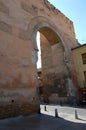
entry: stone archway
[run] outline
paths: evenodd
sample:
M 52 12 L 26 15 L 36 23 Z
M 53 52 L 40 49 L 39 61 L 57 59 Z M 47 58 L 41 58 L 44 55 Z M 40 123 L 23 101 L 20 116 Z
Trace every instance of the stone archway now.
M 36 38 L 37 31 L 41 31 L 41 42 L 46 48 L 46 44 L 49 52 L 45 51 L 47 53 L 43 53 L 43 65 L 44 88 L 44 96 L 53 101 L 58 97 L 59 101 L 62 97 L 61 95 L 55 95 L 55 92 L 60 94 L 61 87 L 64 82 L 65 82 L 65 87 L 71 91 L 71 87 L 70 87 L 72 83 L 71 72 L 75 74 L 74 69 L 71 52 L 71 48 L 77 46 L 73 24 L 73 22 L 66 17 L 57 9 L 46 0 L 18 0 L 20 1 L 14 0 L 9 0 L 9 5 L 5 0 L 1 0 L 0 3 L 1 6 L 0 11 L 0 58 L 1 62 L 0 67 L 0 83 L 1 91 L 0 95 L 1 99 L 1 113 L 0 117 L 5 117 L 13 115 L 26 114 L 32 113 L 33 112 L 37 112 L 39 108 L 39 103 L 38 101 L 36 88 L 38 87 L 37 78 L 37 70 L 36 66 L 38 49 L 37 47 Z M 49 64 L 48 62 L 44 60 L 48 58 L 49 60 Z M 61 53 L 56 51 L 61 49 Z M 51 54 L 51 58 L 47 56 Z M 59 92 L 57 92 L 57 88 L 59 88 Z M 44 54 L 46 54 L 45 58 L 44 59 Z M 51 35 L 48 35 L 50 31 Z M 11 112 L 11 110 L 13 106 L 13 110 Z M 6 113 L 3 113 L 3 109 L 4 111 Z M 67 95 L 63 98 L 67 97 Z M 59 46 L 59 49 L 55 49 L 58 48 Z M 52 40 L 54 39 L 55 41 Z M 50 65 L 52 66 L 47 66 Z M 67 85 L 66 83 L 67 80 Z M 20 111 L 15 111 L 18 110 Z M 44 48 L 43 51 L 44 52 Z
M 36 22 L 32 22 L 32 39 L 35 57 L 36 58 L 35 63 L 37 62 L 37 55 L 38 49 L 36 41 L 37 30 L 38 31 L 41 33 L 41 40 L 42 58 L 42 67 L 43 85 L 45 87 L 43 87 L 45 98 L 47 97 L 50 101 L 55 102 L 59 102 L 59 100 L 66 101 L 67 101 L 67 97 L 69 92 L 69 86 L 70 88 L 68 81 L 69 76 L 70 78 L 71 72 L 69 57 L 68 50 L 66 45 L 62 37 L 58 31 L 58 29 L 55 29 L 55 27 L 52 22 L 48 22 L 47 19 L 39 17 L 33 20 Z M 37 86 L 38 84 L 38 79 L 37 81 Z M 45 50 L 43 49 L 44 47 L 45 49 Z

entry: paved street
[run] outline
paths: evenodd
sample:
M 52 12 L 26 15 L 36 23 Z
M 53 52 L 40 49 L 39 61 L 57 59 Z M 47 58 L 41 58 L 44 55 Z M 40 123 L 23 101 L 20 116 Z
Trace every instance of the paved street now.
M 81 109 L 77 108 L 79 119 L 75 119 L 75 108 L 69 107 L 65 107 L 49 105 L 46 105 L 46 108 L 45 105 L 41 105 L 40 107 L 41 111 L 42 114 L 38 114 L 30 116 L 21 116 L 13 118 L 6 119 L 2 120 L 0 120 L 0 130 L 77 130 L 75 129 L 80 130 L 86 130 L 86 111 L 85 109 Z M 60 116 L 55 118 L 55 111 L 56 107 L 58 110 L 58 114 Z M 46 113 L 48 115 L 45 115 Z M 43 114 L 44 112 L 45 114 Z M 51 115 L 53 116 L 50 116 Z

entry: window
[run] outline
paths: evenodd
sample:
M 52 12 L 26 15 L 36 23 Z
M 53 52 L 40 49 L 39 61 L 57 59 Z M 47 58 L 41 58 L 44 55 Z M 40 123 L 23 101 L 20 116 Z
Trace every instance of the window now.
M 83 55 L 82 53 L 82 58 L 83 64 L 86 64 L 86 53 L 84 53 Z
M 86 80 L 86 71 L 84 71 L 84 72 L 85 82 Z

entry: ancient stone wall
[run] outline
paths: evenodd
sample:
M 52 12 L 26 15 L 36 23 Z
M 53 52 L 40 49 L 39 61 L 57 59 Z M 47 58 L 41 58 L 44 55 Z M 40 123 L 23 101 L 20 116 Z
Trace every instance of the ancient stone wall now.
M 58 10 L 53 6 L 46 0 L 15 0 L 0 0 L 0 112 L 2 113 L 1 117 L 14 116 L 21 114 L 28 114 L 33 112 L 37 112 L 39 108 L 38 102 L 37 79 L 37 72 L 36 68 L 37 56 L 37 51 L 36 37 L 37 31 L 44 32 L 47 37 L 47 34 L 40 28 L 47 27 L 53 30 L 56 34 L 60 40 L 62 48 L 64 48 L 65 56 L 68 60 L 69 58 L 69 54 L 71 47 L 73 47 L 77 45 L 74 32 L 73 23 L 67 18 Z M 55 63 L 55 58 L 56 58 L 54 54 L 52 63 L 53 62 L 55 67 L 58 62 Z M 58 55 L 58 60 L 59 62 L 61 56 L 63 59 L 63 53 Z M 57 50 L 55 48 L 53 45 L 53 53 Z M 54 68 L 53 71 L 58 71 L 58 68 Z M 58 48 L 59 44 L 55 46 Z M 19 108 L 20 112 L 16 109 Z M 70 61 L 68 61 L 69 65 L 70 65 Z

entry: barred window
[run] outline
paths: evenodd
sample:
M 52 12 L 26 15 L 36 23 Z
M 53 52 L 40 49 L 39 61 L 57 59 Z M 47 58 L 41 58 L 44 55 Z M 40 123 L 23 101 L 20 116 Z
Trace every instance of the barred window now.
M 86 53 L 84 53 L 83 52 L 82 57 L 83 64 L 86 64 Z

